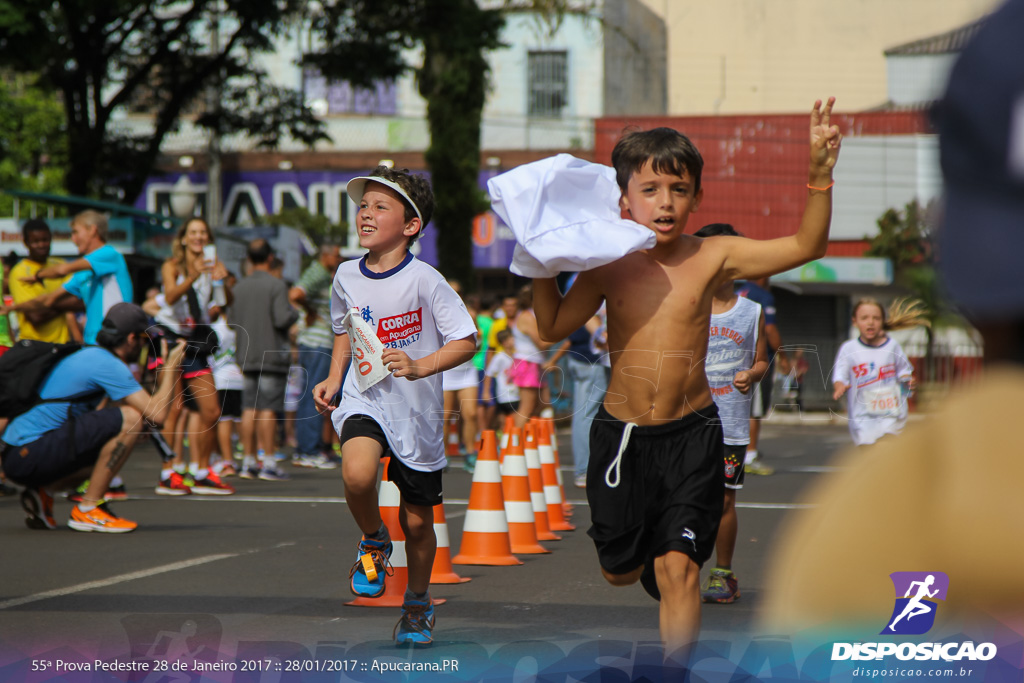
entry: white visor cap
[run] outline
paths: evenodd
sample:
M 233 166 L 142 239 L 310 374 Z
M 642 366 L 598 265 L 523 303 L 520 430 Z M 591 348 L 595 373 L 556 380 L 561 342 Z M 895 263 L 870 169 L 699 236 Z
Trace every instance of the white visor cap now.
M 358 204 L 361 200 L 368 182 L 374 182 L 389 187 L 399 194 L 413 209 L 416 215 L 421 221 L 421 231 L 426 227 L 423 223 L 422 215 L 417 205 L 402 187 L 396 183 L 381 177 L 364 176 L 360 176 L 349 181 L 346 186 L 346 191 L 350 199 Z

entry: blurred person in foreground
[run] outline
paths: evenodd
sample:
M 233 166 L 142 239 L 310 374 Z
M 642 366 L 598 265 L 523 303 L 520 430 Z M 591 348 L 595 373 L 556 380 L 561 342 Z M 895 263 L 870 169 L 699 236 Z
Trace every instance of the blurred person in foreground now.
M 1019 282 L 1019 255 L 1024 245 L 1024 40 L 1024 0 L 1009 0 L 985 22 L 952 69 L 947 92 L 935 111 L 945 185 L 945 209 L 938 237 L 940 269 L 949 295 L 985 338 L 985 371 L 977 380 L 948 398 L 939 411 L 893 438 L 845 455 L 838 473 L 823 479 L 809 497 L 815 507 L 793 517 L 784 528 L 770 569 L 764 619 L 773 629 L 796 632 L 824 622 L 875 623 L 893 609 L 893 588 L 888 575 L 895 571 L 933 571 L 948 574 L 950 588 L 939 618 L 971 619 L 990 614 L 997 618 L 1019 615 L 1024 604 L 1024 547 L 1017 541 L 1024 532 L 1024 501 L 1019 492 L 1024 469 L 1019 446 L 1020 407 L 1024 402 L 1024 291 Z

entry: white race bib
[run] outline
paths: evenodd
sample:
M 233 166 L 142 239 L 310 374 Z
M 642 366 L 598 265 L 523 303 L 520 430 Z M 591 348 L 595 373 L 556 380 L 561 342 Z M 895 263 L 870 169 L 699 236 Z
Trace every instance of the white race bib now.
M 866 408 L 867 415 L 875 417 L 898 417 L 900 408 L 900 394 L 898 386 L 887 386 L 881 388 L 865 391 L 863 393 L 863 402 Z
M 383 345 L 372 328 L 364 321 L 354 309 L 350 309 L 343 318 L 342 323 L 348 333 L 352 355 L 350 372 L 354 372 L 358 389 L 362 393 L 391 374 L 382 361 Z

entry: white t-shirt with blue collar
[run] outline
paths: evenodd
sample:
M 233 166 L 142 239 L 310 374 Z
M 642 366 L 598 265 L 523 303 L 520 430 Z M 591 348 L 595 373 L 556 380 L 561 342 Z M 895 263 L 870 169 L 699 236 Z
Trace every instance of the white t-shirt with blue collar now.
M 367 269 L 364 258 L 343 263 L 335 274 L 331 297 L 331 316 L 335 335 L 346 334 L 342 319 L 353 308 L 376 332 L 384 346 L 401 350 L 416 360 L 434 353 L 449 342 L 475 336 L 476 325 L 461 299 L 434 268 L 413 257 L 410 252 L 398 266 L 381 274 Z M 384 431 L 392 451 L 410 468 L 419 471 L 436 471 L 446 466 L 443 437 L 443 398 L 441 373 L 415 380 L 388 376 L 361 394 L 353 374 L 359 370 L 354 364 L 349 369 L 343 384 L 340 404 L 331 417 L 338 433 L 349 416 L 364 414 L 373 418 Z

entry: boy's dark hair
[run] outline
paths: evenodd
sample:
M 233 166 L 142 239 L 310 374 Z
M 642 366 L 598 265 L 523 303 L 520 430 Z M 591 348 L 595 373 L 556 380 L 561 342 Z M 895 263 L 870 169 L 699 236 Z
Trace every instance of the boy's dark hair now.
M 30 233 L 39 231 L 40 232 L 44 231 L 50 234 L 51 230 L 47 223 L 41 219 L 37 218 L 32 218 L 25 222 L 22 227 L 22 233 L 23 241 L 27 242 Z
M 630 178 L 643 167 L 646 162 L 651 161 L 653 170 L 659 173 L 682 176 L 684 171 L 688 171 L 694 181 L 694 193 L 700 191 L 703 159 L 696 147 L 686 136 L 671 128 L 660 127 L 646 131 L 635 131 L 627 133 L 616 143 L 612 153 L 612 164 L 616 172 L 616 180 L 621 190 L 625 192 Z
M 274 253 L 273 249 L 268 241 L 262 238 L 257 238 L 250 242 L 247 249 L 247 257 L 252 264 L 266 264 Z
M 716 236 L 743 236 L 737 232 L 731 224 L 723 223 L 712 223 L 704 226 L 693 235 L 702 238 Z
M 505 341 L 507 341 L 512 335 L 512 331 L 506 328 L 501 330 L 496 333 L 495 337 L 497 341 L 500 345 L 504 345 Z
M 419 238 L 426 226 L 430 222 L 434 208 L 434 200 L 430 182 L 422 176 L 413 174 L 407 169 L 396 169 L 380 165 L 370 173 L 368 177 L 379 177 L 398 184 L 412 200 L 417 208 L 412 207 L 403 199 L 405 206 L 404 220 L 407 222 L 417 217 L 416 209 L 418 209 L 421 217 L 422 223 L 420 230 L 410 239 L 410 243 Z

